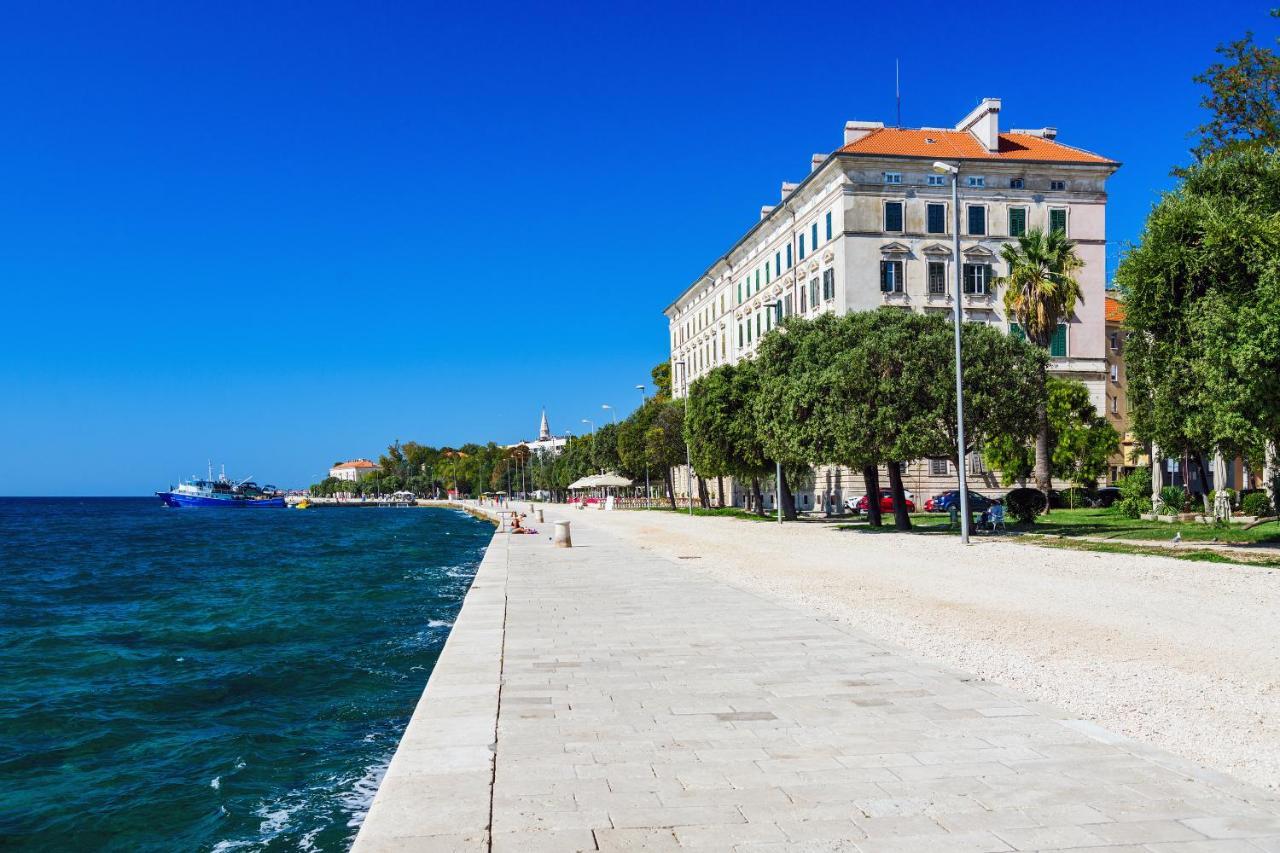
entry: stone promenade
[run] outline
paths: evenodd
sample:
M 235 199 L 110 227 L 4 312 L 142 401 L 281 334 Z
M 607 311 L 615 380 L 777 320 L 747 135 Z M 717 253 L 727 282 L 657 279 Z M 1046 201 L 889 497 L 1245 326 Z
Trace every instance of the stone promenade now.
M 589 850 L 856 851 L 1008 851 L 1053 850 L 1280 853 L 1280 799 L 943 667 L 913 658 L 896 648 L 703 575 L 693 559 L 669 561 L 620 542 L 582 513 L 566 513 L 574 522 L 574 549 L 551 548 L 551 513 L 538 536 L 497 534 L 355 845 L 357 851 L 568 851 Z

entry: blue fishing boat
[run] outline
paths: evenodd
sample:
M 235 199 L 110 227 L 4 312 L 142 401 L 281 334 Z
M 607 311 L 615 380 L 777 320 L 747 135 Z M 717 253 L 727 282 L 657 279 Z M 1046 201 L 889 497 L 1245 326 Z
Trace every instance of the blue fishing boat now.
M 184 481 L 166 491 L 156 492 L 166 507 L 222 507 L 285 508 L 285 495 L 273 486 L 260 486 L 248 479 L 234 482 L 227 478 L 224 469 L 215 480 L 211 472 L 206 479 L 193 478 Z

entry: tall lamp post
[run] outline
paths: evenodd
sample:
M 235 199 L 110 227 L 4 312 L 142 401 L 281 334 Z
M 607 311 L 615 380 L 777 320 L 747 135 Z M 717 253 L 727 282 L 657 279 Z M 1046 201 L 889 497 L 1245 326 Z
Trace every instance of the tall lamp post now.
M 688 441 L 686 440 L 687 497 L 689 502 L 689 514 L 692 518 L 693 513 L 692 496 L 692 477 L 691 454 Z M 681 360 L 675 363 L 681 367 L 681 374 L 682 386 L 684 390 L 684 408 L 685 418 L 687 421 L 688 409 L 688 400 L 687 365 L 685 360 Z
M 783 523 L 783 513 L 781 501 L 781 488 L 782 470 L 780 460 L 776 460 L 775 491 L 775 496 L 777 520 L 779 524 Z M 780 326 L 783 319 L 783 300 L 780 298 L 773 303 L 776 312 L 775 321 L 775 327 Z
M 649 466 L 647 456 L 647 450 L 646 448 L 645 457 L 646 491 L 646 508 L 651 510 L 651 496 L 649 472 Z M 639 384 L 634 387 L 641 393 L 642 399 L 642 408 L 647 401 L 644 393 L 646 385 Z
M 616 427 L 616 417 L 615 412 L 613 408 L 610 404 L 602 404 L 602 410 L 608 410 L 611 416 L 611 421 Z
M 955 374 L 957 417 L 957 464 L 959 483 L 961 534 L 961 544 L 969 544 L 970 528 L 969 505 L 967 492 L 966 451 L 961 353 L 962 355 L 962 268 L 960 254 L 960 232 L 961 218 L 958 203 L 958 186 L 959 166 L 937 161 L 932 165 L 935 172 L 949 175 L 951 179 L 953 216 L 953 263 L 955 268 L 954 321 Z
M 590 434 L 593 435 L 595 427 L 594 426 L 594 421 L 585 418 L 580 421 L 589 425 L 590 429 Z

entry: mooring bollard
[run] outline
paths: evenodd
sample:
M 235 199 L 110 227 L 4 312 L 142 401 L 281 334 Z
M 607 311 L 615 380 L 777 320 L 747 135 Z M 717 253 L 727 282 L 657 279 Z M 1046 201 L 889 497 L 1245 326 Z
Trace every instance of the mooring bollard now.
M 553 539 L 553 543 L 555 547 L 568 548 L 572 547 L 569 521 L 556 521 Z
M 539 523 L 544 523 L 544 517 L 543 510 L 540 508 L 536 510 L 536 518 Z

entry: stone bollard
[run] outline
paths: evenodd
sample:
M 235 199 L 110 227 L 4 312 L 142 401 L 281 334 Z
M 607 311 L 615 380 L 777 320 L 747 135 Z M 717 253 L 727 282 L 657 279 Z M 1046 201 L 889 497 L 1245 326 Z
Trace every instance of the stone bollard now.
M 536 510 L 536 518 L 539 524 L 544 522 L 544 517 L 543 510 L 540 508 Z
M 556 521 L 553 539 L 553 543 L 555 547 L 568 548 L 572 547 L 569 521 Z

